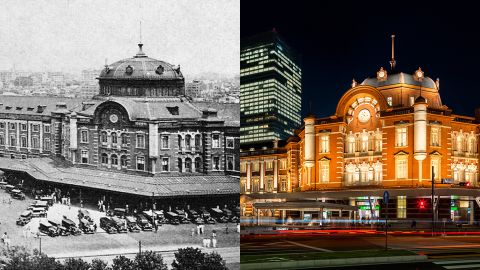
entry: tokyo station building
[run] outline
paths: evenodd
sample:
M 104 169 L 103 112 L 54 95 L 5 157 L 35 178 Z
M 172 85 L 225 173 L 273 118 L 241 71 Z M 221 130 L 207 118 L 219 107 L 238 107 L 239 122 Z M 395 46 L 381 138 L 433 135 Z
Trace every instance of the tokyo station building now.
M 0 96 L 0 169 L 9 172 L 22 172 L 37 180 L 57 186 L 63 186 L 114 194 L 121 194 L 135 198 L 141 197 L 156 198 L 224 198 L 228 201 L 238 201 L 239 186 L 239 104 L 195 102 L 185 95 L 185 82 L 179 66 L 175 66 L 146 56 L 142 49 L 143 44 L 139 44 L 139 51 L 135 56 L 105 66 L 99 75 L 99 95 L 89 100 L 47 97 Z
M 441 101 L 439 80 L 432 80 L 420 69 L 407 73 L 395 71 L 395 62 L 392 58 L 390 71 L 380 68 L 376 74 L 360 83 L 353 81 L 351 88 L 346 91 L 338 102 L 334 115 L 320 119 L 311 114 L 304 118 L 303 126 L 287 141 L 273 142 L 272 147 L 242 149 L 240 170 L 241 180 L 241 204 L 244 220 L 252 219 L 260 224 L 274 221 L 284 223 L 291 218 L 295 220 L 323 219 L 348 217 L 355 220 L 384 218 L 404 220 L 432 219 L 432 173 L 435 180 L 434 214 L 437 221 L 461 221 L 472 223 L 480 218 L 480 198 L 478 174 L 479 118 L 456 114 Z M 382 195 L 387 189 L 390 195 L 387 208 L 383 203 Z

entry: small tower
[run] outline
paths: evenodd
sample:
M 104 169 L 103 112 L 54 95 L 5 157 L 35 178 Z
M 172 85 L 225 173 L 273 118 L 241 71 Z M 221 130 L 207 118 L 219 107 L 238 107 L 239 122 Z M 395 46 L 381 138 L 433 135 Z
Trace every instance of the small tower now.
M 416 98 L 413 106 L 414 108 L 414 157 L 419 163 L 419 167 L 418 171 L 419 175 L 419 184 L 422 185 L 422 161 L 426 159 L 427 153 L 426 145 L 427 127 L 427 103 L 424 97 L 422 96 L 420 90 L 420 95 Z M 415 79 L 421 82 L 424 76 L 420 68 L 416 72 Z
M 395 69 L 396 63 L 394 56 L 394 40 L 395 36 L 393 33 L 391 36 L 391 45 L 392 49 L 391 54 L 392 52 L 390 64 L 392 72 Z
M 315 180 L 313 176 L 313 171 L 315 167 L 315 117 L 313 114 L 309 114 L 304 120 L 305 130 L 305 134 L 304 157 L 304 165 L 307 170 L 307 179 L 308 183 L 312 183 L 312 179 L 314 182 Z

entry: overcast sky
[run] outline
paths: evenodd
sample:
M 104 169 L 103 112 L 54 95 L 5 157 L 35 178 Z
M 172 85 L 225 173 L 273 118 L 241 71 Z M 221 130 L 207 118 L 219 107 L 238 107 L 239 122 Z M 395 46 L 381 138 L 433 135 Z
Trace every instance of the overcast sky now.
M 144 44 L 144 52 L 150 57 L 165 61 L 175 65 L 180 64 L 185 75 L 190 75 L 207 72 L 239 74 L 240 0 L 234 0 L 55 0 L 2 0 L 0 8 L 0 70 L 8 70 L 14 66 L 18 70 L 45 71 L 69 71 L 76 72 L 86 69 L 101 69 L 107 57 L 108 63 L 134 56 L 138 50 L 139 34 L 139 21 L 142 20 L 142 40 Z

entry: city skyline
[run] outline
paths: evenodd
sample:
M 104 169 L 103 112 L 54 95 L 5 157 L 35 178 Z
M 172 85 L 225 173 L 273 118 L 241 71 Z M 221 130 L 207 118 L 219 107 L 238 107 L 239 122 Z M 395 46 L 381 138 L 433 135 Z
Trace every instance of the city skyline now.
M 149 1 L 122 1 L 113 5 L 109 2 L 71 1 L 30 1 L 20 4 L 14 1 L 5 2 L 0 13 L 0 48 L 11 53 L 0 55 L 0 70 L 45 71 L 59 71 L 79 73 L 83 70 L 104 68 L 105 60 L 109 64 L 124 58 L 134 56 L 138 49 L 137 45 L 140 41 L 140 21 L 142 22 L 141 37 L 145 53 L 149 56 L 176 65 L 181 65 L 183 73 L 193 76 L 203 73 L 211 72 L 233 76 L 238 75 L 239 49 L 239 28 L 234 26 L 239 25 L 239 3 L 230 0 L 220 1 L 205 1 L 198 5 L 188 5 L 185 0 L 172 5 L 163 2 Z M 187 16 L 193 17 L 188 20 L 182 19 Z M 47 21 L 45 14 L 50 14 Z M 230 7 L 238 4 L 238 8 Z

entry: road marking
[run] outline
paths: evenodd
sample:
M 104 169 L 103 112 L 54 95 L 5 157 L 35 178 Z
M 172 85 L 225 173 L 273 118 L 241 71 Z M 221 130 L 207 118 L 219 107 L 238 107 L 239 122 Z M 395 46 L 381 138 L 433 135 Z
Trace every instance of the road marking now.
M 479 263 L 480 261 L 480 260 L 462 260 L 456 261 L 458 260 L 454 260 L 450 261 L 436 261 L 433 263 L 442 265 L 449 264 L 454 264 L 471 263 L 475 263 L 473 262 Z
M 291 241 L 283 241 L 294 245 L 295 245 L 308 248 L 315 250 L 327 252 L 334 252 L 331 250 L 321 248 L 308 245 L 295 242 Z
M 463 268 L 467 269 L 480 267 L 480 264 L 471 264 L 467 265 L 463 265 L 447 266 L 441 266 L 447 269 L 465 269 Z
M 465 245 L 443 245 L 425 246 L 420 246 L 415 248 L 418 249 L 426 249 L 431 248 L 435 249 L 452 248 L 465 248 L 480 247 L 480 244 L 473 244 L 469 245 L 467 244 Z

